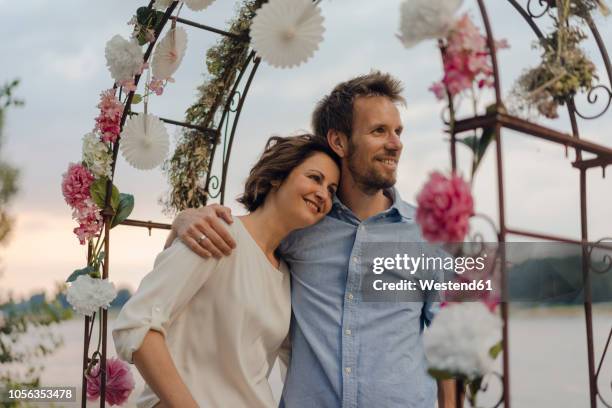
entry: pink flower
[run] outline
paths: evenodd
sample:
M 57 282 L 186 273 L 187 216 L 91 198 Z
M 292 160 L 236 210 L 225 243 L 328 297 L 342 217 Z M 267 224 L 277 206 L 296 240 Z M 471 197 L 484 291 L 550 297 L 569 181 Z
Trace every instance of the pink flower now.
M 158 96 L 163 94 L 164 86 L 163 80 L 153 77 L 149 84 L 148 83 L 148 88 Z
M 74 209 L 72 216 L 79 223 L 79 227 L 76 227 L 73 231 L 77 236 L 82 246 L 89 240 L 99 235 L 103 221 L 99 207 L 90 199 L 87 199 Z
M 437 82 L 433 84 L 432 84 L 430 88 L 428 89 L 431 91 L 435 94 L 436 98 L 440 100 L 444 99 L 446 95 L 446 88 L 445 88 L 443 83 L 441 82 Z
M 71 163 L 66 173 L 63 174 L 62 187 L 62 192 L 67 204 L 74 208 L 79 206 L 90 197 L 90 187 L 94 180 L 94 176 L 81 164 Z
M 107 373 L 105 395 L 106 400 L 111 406 L 116 405 L 121 405 L 126 402 L 135 386 L 134 380 L 128 364 L 116 358 L 108 358 L 106 364 Z M 100 397 L 100 382 L 101 382 L 100 366 L 99 364 L 91 370 L 91 374 L 87 376 L 87 399 L 92 402 Z
M 120 133 L 120 123 L 124 108 L 122 104 L 115 95 L 115 89 L 109 89 L 101 93 L 101 99 L 98 105 L 100 109 L 100 113 L 96 120 L 95 130 L 99 131 L 102 141 L 106 142 L 115 143 Z
M 444 76 L 441 82 L 452 96 L 472 88 L 472 85 L 476 82 L 479 88 L 492 87 L 494 83 L 493 72 L 487 42 L 487 37 L 482 35 L 466 13 L 454 23 L 447 37 L 443 56 Z M 440 84 L 436 83 L 430 89 L 438 99 L 444 99 L 444 94 L 439 88 Z M 500 49 L 509 47 L 506 40 L 496 41 L 496 47 Z
M 473 200 L 470 190 L 470 186 L 458 176 L 454 175 L 448 178 L 438 172 L 434 172 L 417 197 L 418 208 L 416 214 L 417 223 L 421 226 L 421 230 L 425 239 L 431 242 L 458 242 L 463 240 L 469 229 L 469 219 L 473 214 Z

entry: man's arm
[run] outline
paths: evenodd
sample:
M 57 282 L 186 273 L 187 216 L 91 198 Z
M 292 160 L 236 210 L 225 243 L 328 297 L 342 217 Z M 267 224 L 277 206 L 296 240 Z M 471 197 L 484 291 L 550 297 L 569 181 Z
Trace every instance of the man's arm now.
M 438 408 L 456 408 L 456 400 L 457 396 L 456 387 L 457 384 L 455 380 L 452 379 L 448 380 L 437 380 L 438 388 Z
M 234 222 L 231 215 L 231 209 L 217 204 L 213 204 L 196 209 L 186 209 L 179 213 L 173 222 L 171 234 L 167 237 L 165 249 L 169 246 L 176 237 L 180 238 L 182 242 L 194 252 L 204 258 L 208 258 L 212 256 L 218 258 L 229 255 L 236 244 L 224 223 L 230 224 Z M 205 239 L 200 239 L 203 235 Z

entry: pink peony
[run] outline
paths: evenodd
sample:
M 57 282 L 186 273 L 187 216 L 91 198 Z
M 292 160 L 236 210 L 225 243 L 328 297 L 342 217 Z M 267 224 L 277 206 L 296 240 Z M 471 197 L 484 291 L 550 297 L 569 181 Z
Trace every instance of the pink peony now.
M 440 86 L 444 86 L 452 96 L 472 88 L 472 84 L 476 82 L 479 88 L 494 86 L 493 70 L 487 45 L 487 38 L 481 34 L 468 15 L 464 14 L 460 19 L 455 22 L 446 39 L 446 45 L 443 56 L 444 76 L 441 82 L 434 84 L 430 89 L 439 100 L 445 98 L 445 93 L 441 91 Z M 507 40 L 496 41 L 497 49 L 508 48 Z
M 105 395 L 106 400 L 111 406 L 116 405 L 121 405 L 126 402 L 135 386 L 134 380 L 128 364 L 116 358 L 107 359 L 106 366 L 107 373 Z M 91 370 L 91 374 L 87 376 L 87 398 L 90 402 L 96 400 L 100 395 L 100 383 L 101 381 L 100 368 L 99 364 Z
M 95 130 L 99 132 L 102 141 L 107 142 L 114 143 L 117 139 L 120 133 L 120 124 L 124 108 L 122 104 L 115 95 L 115 89 L 110 89 L 101 93 L 101 102 L 97 105 L 100 109 L 100 113 L 96 120 Z
M 102 226 L 103 221 L 99 207 L 90 199 L 87 199 L 76 208 L 74 209 L 72 217 L 79 223 L 79 227 L 76 227 L 73 231 L 77 236 L 81 245 L 84 245 L 88 240 L 98 236 Z
M 62 188 L 62 192 L 66 202 L 72 207 L 76 208 L 83 204 L 90 196 L 90 187 L 94 180 L 94 176 L 81 164 L 70 163 L 67 173 L 63 173 Z
M 425 239 L 431 242 L 458 242 L 463 240 L 469 229 L 469 218 L 474 214 L 473 201 L 469 185 L 458 176 L 454 175 L 448 178 L 438 172 L 434 172 L 417 197 L 418 208 L 416 214 L 417 223 L 421 226 L 421 230 Z

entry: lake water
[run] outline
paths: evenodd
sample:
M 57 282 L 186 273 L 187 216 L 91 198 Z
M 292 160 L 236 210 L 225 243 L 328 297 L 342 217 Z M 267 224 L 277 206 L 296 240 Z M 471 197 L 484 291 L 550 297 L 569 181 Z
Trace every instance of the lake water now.
M 511 392 L 512 406 L 520 408 L 576 408 L 589 407 L 585 328 L 584 319 L 581 314 L 581 308 L 575 309 L 528 311 L 512 311 L 510 323 Z M 80 318 L 62 323 L 58 328 L 58 333 L 64 337 L 64 344 L 57 352 L 45 360 L 45 369 L 42 379 L 44 385 L 80 386 L 83 339 L 83 322 Z M 607 336 L 612 327 L 612 313 L 610 309 L 595 308 L 594 324 L 596 365 L 599 362 Z M 609 349 L 607 358 L 601 369 L 599 386 L 607 401 L 612 401 L 612 350 Z M 135 406 L 133 402 L 142 390 L 143 382 L 136 369 L 132 367 L 137 385 L 127 406 Z M 271 381 L 275 395 L 278 399 L 282 385 L 278 371 L 276 367 L 271 376 Z M 498 384 L 492 383 L 489 389 L 491 395 L 483 395 L 481 402 L 484 407 L 496 396 L 500 396 Z M 109 356 L 115 356 L 115 351 L 110 335 L 113 319 L 109 319 Z M 89 406 L 99 406 L 92 402 Z

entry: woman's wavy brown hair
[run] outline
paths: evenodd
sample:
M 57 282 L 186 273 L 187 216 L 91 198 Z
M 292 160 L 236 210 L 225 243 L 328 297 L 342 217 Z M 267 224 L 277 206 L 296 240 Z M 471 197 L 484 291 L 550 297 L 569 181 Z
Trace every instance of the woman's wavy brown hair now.
M 267 196 L 274 187 L 278 187 L 289 175 L 291 171 L 317 152 L 327 153 L 340 167 L 340 160 L 327 143 L 311 134 L 302 134 L 296 136 L 286 137 L 274 136 L 269 138 L 263 153 L 251 170 L 245 184 L 244 193 L 236 200 L 245 206 L 249 212 L 253 212 L 263 204 Z

